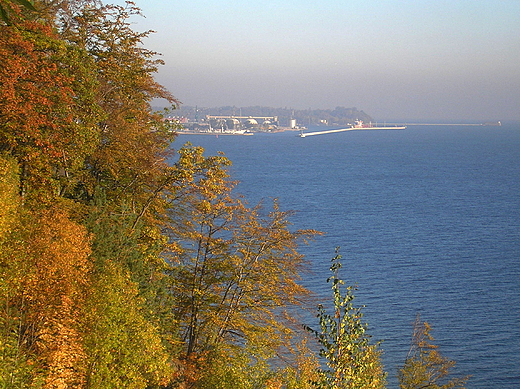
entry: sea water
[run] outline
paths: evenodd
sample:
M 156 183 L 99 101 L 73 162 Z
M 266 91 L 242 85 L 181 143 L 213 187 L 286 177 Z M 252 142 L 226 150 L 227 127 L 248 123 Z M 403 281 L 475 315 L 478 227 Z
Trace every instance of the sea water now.
M 349 284 L 357 284 L 356 303 L 365 305 L 365 317 L 374 340 L 383 340 L 384 362 L 390 387 L 397 387 L 396 369 L 404 360 L 409 348 L 413 322 L 417 313 L 433 327 L 433 335 L 441 353 L 457 362 L 455 372 L 460 375 L 472 375 L 467 388 L 520 388 L 520 124 L 505 124 L 500 127 L 474 126 L 408 126 L 407 130 L 353 131 L 301 138 L 294 132 L 240 136 L 180 135 L 175 143 L 174 148 L 187 141 L 205 148 L 207 156 L 222 151 L 233 163 L 230 171 L 232 178 L 240 181 L 237 190 L 253 205 L 263 199 L 277 198 L 283 210 L 298 210 L 291 220 L 295 229 L 315 228 L 326 233 L 300 250 L 311 263 L 312 273 L 304 276 L 303 283 L 321 299 L 330 301 L 330 286 L 325 281 L 329 274 L 330 261 L 337 246 L 344 259 L 340 276 Z M 308 325 L 318 326 L 311 314 Z

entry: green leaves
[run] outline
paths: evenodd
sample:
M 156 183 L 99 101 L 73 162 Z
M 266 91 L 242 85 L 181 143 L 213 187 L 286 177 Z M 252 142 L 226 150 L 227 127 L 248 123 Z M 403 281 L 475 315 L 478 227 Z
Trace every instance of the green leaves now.
M 326 310 L 322 305 L 318 305 L 318 315 L 320 327 L 319 332 L 307 326 L 305 328 L 314 335 L 321 346 L 320 355 L 326 362 L 328 369 L 321 371 L 321 378 L 313 383 L 315 387 L 324 389 L 355 388 L 385 388 L 385 374 L 380 360 L 381 352 L 378 348 L 378 344 L 370 344 L 370 337 L 366 334 L 367 324 L 362 322 L 362 307 L 355 307 L 352 302 L 354 298 L 353 291 L 356 287 L 348 286 L 344 295 L 341 286 L 345 283 L 339 277 L 339 271 L 341 267 L 341 257 L 336 248 L 336 255 L 333 259 L 330 269 L 333 274 L 327 281 L 331 283 L 334 306 L 333 314 L 328 314 Z
M 121 263 L 109 260 L 95 278 L 87 305 L 87 332 L 85 338 L 86 349 L 88 353 L 88 376 L 89 388 L 145 388 L 151 385 L 159 385 L 167 383 L 173 374 L 170 364 L 170 358 L 160 336 L 160 331 L 146 317 L 146 302 L 139 294 L 138 284 L 132 281 L 130 276 Z

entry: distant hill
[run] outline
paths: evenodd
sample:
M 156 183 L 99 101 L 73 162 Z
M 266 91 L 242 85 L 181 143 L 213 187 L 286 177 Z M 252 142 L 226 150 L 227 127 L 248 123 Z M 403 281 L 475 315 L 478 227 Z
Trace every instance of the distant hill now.
M 300 110 L 289 108 L 278 108 L 257 106 L 249 107 L 242 107 L 228 106 L 211 108 L 188 106 L 183 106 L 171 113 L 175 116 L 187 117 L 191 121 L 198 119 L 202 119 L 207 115 L 247 116 L 278 116 L 280 126 L 289 126 L 289 119 L 296 119 L 297 123 L 304 126 L 325 125 L 331 126 L 351 124 L 358 120 L 369 122 L 374 120 L 368 114 L 354 107 L 353 108 L 337 107 L 333 109 L 314 109 Z

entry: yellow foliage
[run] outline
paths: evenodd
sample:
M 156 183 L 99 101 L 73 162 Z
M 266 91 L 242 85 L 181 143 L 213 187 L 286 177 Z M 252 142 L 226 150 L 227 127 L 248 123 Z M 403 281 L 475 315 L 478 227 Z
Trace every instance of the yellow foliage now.
M 421 322 L 418 314 L 414 325 L 411 348 L 403 366 L 398 371 L 398 376 L 401 389 L 408 389 L 431 388 L 441 389 L 456 388 L 464 388 L 470 376 L 462 377 L 450 377 L 451 370 L 456 362 L 441 355 L 437 346 L 431 343 L 434 339 L 430 333 L 432 327 L 426 322 Z
M 25 303 L 26 325 L 33 330 L 25 335 L 27 343 L 33 349 L 41 367 L 46 368 L 41 372 L 46 388 L 56 388 L 77 387 L 85 382 L 86 357 L 83 348 L 80 330 L 83 318 L 82 313 L 86 289 L 88 285 L 91 266 L 89 259 L 90 249 L 90 238 L 85 228 L 70 220 L 65 211 L 55 207 L 29 216 L 27 238 L 27 272 L 21 282 L 23 288 L 22 299 Z
M 115 261 L 107 261 L 102 269 L 98 269 L 87 304 L 88 333 L 85 337 L 89 359 L 88 379 L 90 388 L 130 388 L 141 389 L 153 385 L 166 385 L 173 374 L 164 345 L 161 342 L 158 329 L 144 317 L 144 299 L 140 297 L 137 284 L 131 281 L 129 274 Z
M 18 173 L 18 167 L 14 159 L 8 157 L 0 154 L 0 244 L 4 237 L 12 228 L 15 221 L 16 211 L 19 205 L 18 186 L 19 182 Z

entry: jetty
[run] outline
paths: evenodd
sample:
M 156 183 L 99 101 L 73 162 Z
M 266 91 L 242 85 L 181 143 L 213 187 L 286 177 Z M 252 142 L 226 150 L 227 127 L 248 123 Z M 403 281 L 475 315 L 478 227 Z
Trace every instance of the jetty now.
M 322 131 L 310 132 L 304 133 L 302 130 L 299 135 L 299 136 L 303 138 L 309 136 L 326 134 L 339 132 L 350 131 L 355 129 L 351 127 L 349 128 L 342 129 L 326 130 Z
M 373 130 L 402 130 L 406 129 L 406 126 L 366 126 L 356 125 L 347 128 L 339 129 L 326 130 L 313 132 L 308 132 L 304 133 L 302 130 L 299 135 L 302 138 L 310 136 L 342 132 L 347 131 Z

